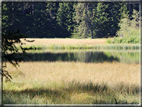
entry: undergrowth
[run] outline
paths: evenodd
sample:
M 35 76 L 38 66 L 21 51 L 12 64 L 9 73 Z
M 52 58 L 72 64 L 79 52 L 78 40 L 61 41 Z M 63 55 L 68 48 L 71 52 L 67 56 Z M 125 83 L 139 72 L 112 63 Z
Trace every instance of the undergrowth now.
M 78 83 L 73 81 L 67 84 L 68 83 L 63 82 L 55 88 L 52 88 L 52 86 L 48 87 L 49 85 L 36 88 L 32 88 L 21 90 L 4 90 L 3 93 L 3 104 L 138 104 L 139 102 L 139 87 L 137 86 L 127 86 L 123 84 L 120 84 L 113 88 L 108 86 L 104 84 L 99 85 L 99 84 L 88 83 L 86 84 L 82 84 L 78 82 Z M 4 83 L 7 85 L 11 84 L 12 83 Z M 55 82 L 54 85 L 57 85 Z M 14 84 L 16 88 L 16 84 Z
M 123 18 L 119 24 L 120 28 L 120 29 L 117 33 L 116 35 L 119 37 L 114 37 L 114 40 L 112 41 L 109 39 L 108 38 L 107 43 L 113 43 L 117 44 L 122 43 L 129 43 L 136 44 L 140 43 L 139 36 L 140 36 L 139 31 L 139 19 L 140 21 L 139 13 L 135 10 L 133 10 L 133 18 L 134 19 L 130 20 L 127 15 Z

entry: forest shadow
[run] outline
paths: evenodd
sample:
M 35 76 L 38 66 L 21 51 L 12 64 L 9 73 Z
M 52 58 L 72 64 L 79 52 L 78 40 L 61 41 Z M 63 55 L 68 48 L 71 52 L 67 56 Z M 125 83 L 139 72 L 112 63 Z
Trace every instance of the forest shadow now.
M 98 62 L 106 62 L 119 61 L 118 58 L 116 58 L 112 56 L 108 56 L 102 52 L 71 52 L 57 53 L 53 53 L 48 52 L 44 53 L 27 53 L 28 56 L 31 56 L 29 57 L 25 56 L 23 61 L 25 62 L 32 61 L 52 61 L 50 62 L 57 61 L 68 61 L 83 62 L 87 62 L 85 63 L 93 62 L 97 63 Z
M 116 88 L 112 88 L 104 84 L 105 85 L 100 85 L 91 83 L 85 84 L 74 82 L 72 82 L 67 85 L 69 86 L 61 87 L 60 87 L 56 89 L 47 88 L 43 87 L 38 88 L 26 89 L 21 91 L 17 91 L 13 90 L 12 91 L 8 90 L 3 90 L 3 103 L 6 104 L 16 104 L 20 102 L 21 103 L 26 103 L 22 100 L 26 99 L 30 100 L 29 103 L 31 103 L 30 101 L 36 100 L 35 99 L 35 98 L 39 98 L 37 99 L 43 98 L 45 99 L 45 103 L 51 103 L 46 100 L 46 99 L 50 99 L 51 102 L 55 104 L 68 104 L 72 103 L 75 104 L 86 103 L 90 104 L 91 101 L 91 104 L 137 104 L 139 103 L 135 101 L 129 102 L 128 103 L 127 99 L 122 99 L 117 96 L 119 94 L 123 96 L 128 95 L 128 97 L 131 96 L 135 96 L 139 94 L 139 87 L 137 86 L 130 86 L 122 84 L 119 84 Z M 12 99 L 17 98 L 18 101 Z M 34 103 L 36 103 L 35 101 Z

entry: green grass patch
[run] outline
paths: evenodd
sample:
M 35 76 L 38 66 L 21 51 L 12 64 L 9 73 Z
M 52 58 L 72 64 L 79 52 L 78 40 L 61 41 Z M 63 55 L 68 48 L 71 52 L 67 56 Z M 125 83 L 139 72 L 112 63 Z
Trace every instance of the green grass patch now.
M 120 37 L 114 37 L 114 39 L 112 43 L 117 44 L 121 44 L 119 43 L 126 44 L 124 43 L 131 44 L 139 44 L 140 43 L 139 40 L 139 36 L 127 36 L 122 38 Z
M 31 83 L 31 88 L 22 89 L 26 83 L 21 83 L 19 86 L 19 83 L 15 83 L 11 82 L 4 83 L 3 100 L 3 104 L 139 104 L 139 87 L 137 86 L 127 86 L 123 84 L 120 84 L 115 87 L 110 87 L 104 84 L 99 85 L 99 84 L 88 83 L 84 84 L 77 82 L 74 81 L 69 83 L 65 83 L 64 81 L 61 83 L 60 84 L 56 82 L 54 83 L 42 83 L 45 85 L 41 85 L 37 80 L 36 88 L 35 85 L 35 83 Z M 22 87 L 18 89 L 14 89 L 17 87 Z M 9 89 L 5 88 L 7 87 L 11 88 Z M 13 87 L 13 88 L 11 87 L 12 85 Z

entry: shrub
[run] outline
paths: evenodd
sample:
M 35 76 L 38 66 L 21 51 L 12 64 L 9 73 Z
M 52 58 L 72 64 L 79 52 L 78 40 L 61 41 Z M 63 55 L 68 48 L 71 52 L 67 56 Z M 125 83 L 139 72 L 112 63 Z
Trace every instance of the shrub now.
M 125 37 L 123 38 L 121 43 L 128 43 L 128 41 L 127 37 Z
M 132 35 L 134 36 L 127 36 L 122 38 L 118 37 L 114 37 L 114 39 L 112 43 L 131 43 L 135 44 L 139 43 L 139 36 L 138 36 Z
M 133 18 L 132 20 L 128 19 L 128 16 L 126 15 L 127 16 L 120 20 L 122 21 L 119 23 L 120 29 L 117 33 L 118 36 L 123 35 L 126 37 L 120 38 L 123 40 L 117 39 L 115 38 L 113 43 L 120 43 L 118 42 L 123 43 L 132 43 L 137 44 L 135 43 L 140 43 L 139 40 L 139 23 L 140 17 L 139 16 L 139 12 L 135 10 L 133 10 L 133 16 L 132 14 Z
M 123 40 L 119 37 L 114 37 L 114 39 L 112 43 L 121 43 L 122 41 Z
M 109 40 L 108 38 L 107 43 L 110 44 L 111 42 L 110 38 Z

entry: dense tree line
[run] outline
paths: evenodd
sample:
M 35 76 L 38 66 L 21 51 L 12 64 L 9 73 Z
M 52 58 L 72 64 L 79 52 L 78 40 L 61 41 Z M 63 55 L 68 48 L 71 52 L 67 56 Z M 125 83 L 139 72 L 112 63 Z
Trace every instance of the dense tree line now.
M 2 31 L 5 32 L 19 28 L 23 34 L 26 35 L 31 38 L 67 38 L 71 37 L 80 38 L 94 38 L 111 37 L 116 36 L 117 31 L 120 29 L 119 25 L 120 21 L 124 16 L 124 14 L 128 14 L 129 18 L 132 19 L 132 15 L 133 9 L 139 11 L 139 4 L 132 4 L 116 2 L 97 3 L 93 2 L 84 3 L 76 2 L 37 2 L 39 3 L 33 2 L 3 2 L 2 5 Z

